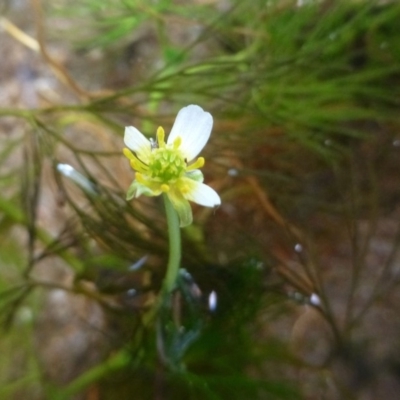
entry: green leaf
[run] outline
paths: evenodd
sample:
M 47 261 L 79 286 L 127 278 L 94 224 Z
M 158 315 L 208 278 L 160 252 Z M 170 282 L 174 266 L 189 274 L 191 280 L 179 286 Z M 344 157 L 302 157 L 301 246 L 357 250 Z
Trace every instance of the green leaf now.
M 148 187 L 134 180 L 128 189 L 126 197 L 126 200 L 130 200 L 134 198 L 136 198 L 142 195 L 149 196 L 155 196 L 155 193 Z
M 177 213 L 179 218 L 180 223 L 180 227 L 184 227 L 190 225 L 193 220 L 192 210 L 189 201 L 184 198 L 180 192 L 175 190 L 171 190 L 171 191 L 167 193 L 168 197 Z

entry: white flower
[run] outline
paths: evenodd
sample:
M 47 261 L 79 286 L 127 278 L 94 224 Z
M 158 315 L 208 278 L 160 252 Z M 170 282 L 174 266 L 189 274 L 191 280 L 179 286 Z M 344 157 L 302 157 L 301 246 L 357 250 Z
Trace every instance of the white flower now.
M 179 216 L 181 226 L 188 226 L 192 221 L 192 212 L 188 200 L 192 201 L 206 207 L 213 207 L 222 204 L 219 195 L 210 187 L 202 183 L 204 174 L 198 169 L 203 166 L 205 161 L 203 157 L 195 159 L 207 142 L 211 134 L 213 119 L 210 113 L 206 112 L 200 107 L 196 105 L 189 105 L 179 111 L 167 141 L 164 140 L 165 136 L 163 128 L 159 127 L 157 131 L 157 141 L 149 140 L 139 131 L 133 127 L 126 127 L 124 139 L 125 144 L 128 148 L 124 148 L 124 154 L 130 161 L 130 165 L 136 172 L 136 178 L 128 189 L 127 198 L 129 200 L 140 195 L 155 196 L 166 193 Z

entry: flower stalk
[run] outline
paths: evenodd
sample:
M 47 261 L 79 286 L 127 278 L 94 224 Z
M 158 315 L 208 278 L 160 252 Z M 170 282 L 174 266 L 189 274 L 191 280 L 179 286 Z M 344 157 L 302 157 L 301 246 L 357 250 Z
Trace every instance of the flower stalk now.
M 166 194 L 163 195 L 164 200 L 167 220 L 168 227 L 169 245 L 169 256 L 167 268 L 167 272 L 164 281 L 163 286 L 163 290 L 164 294 L 170 294 L 174 288 L 177 278 L 179 271 L 181 256 L 181 240 L 179 219 L 178 215 L 173 206 L 171 202 Z

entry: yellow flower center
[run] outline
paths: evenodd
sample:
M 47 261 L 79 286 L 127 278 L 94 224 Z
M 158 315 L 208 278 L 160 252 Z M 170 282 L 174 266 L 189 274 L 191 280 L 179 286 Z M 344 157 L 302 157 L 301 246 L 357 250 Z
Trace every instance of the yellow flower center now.
M 153 149 L 149 162 L 148 167 L 148 173 L 150 177 L 164 183 L 168 183 L 176 180 L 183 176 L 187 168 L 187 165 L 179 150 L 172 148 L 167 148 L 163 148 Z
M 203 157 L 199 157 L 195 162 L 188 166 L 187 162 L 179 149 L 182 141 L 180 137 L 175 138 L 172 144 L 166 144 L 164 138 L 164 130 L 160 126 L 157 131 L 157 142 L 151 142 L 151 151 L 146 164 L 126 147 L 123 151 L 124 155 L 130 160 L 130 165 L 136 172 L 136 179 L 139 183 L 155 190 L 159 189 L 164 192 L 169 192 L 171 183 L 174 185 L 179 183 L 179 179 L 189 172 L 204 166 L 205 161 Z M 182 184 L 178 184 L 180 192 L 185 193 L 189 191 L 189 188 Z

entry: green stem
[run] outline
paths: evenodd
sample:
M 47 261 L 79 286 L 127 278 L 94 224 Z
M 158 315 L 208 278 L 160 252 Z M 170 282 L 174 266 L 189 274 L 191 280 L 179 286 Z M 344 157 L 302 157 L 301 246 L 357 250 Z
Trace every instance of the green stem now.
M 175 285 L 177 278 L 179 270 L 181 257 L 181 246 L 180 225 L 178 216 L 169 199 L 167 195 L 163 194 L 167 219 L 168 226 L 169 244 L 169 257 L 166 276 L 164 281 L 163 288 L 164 293 L 170 293 L 173 289 Z

